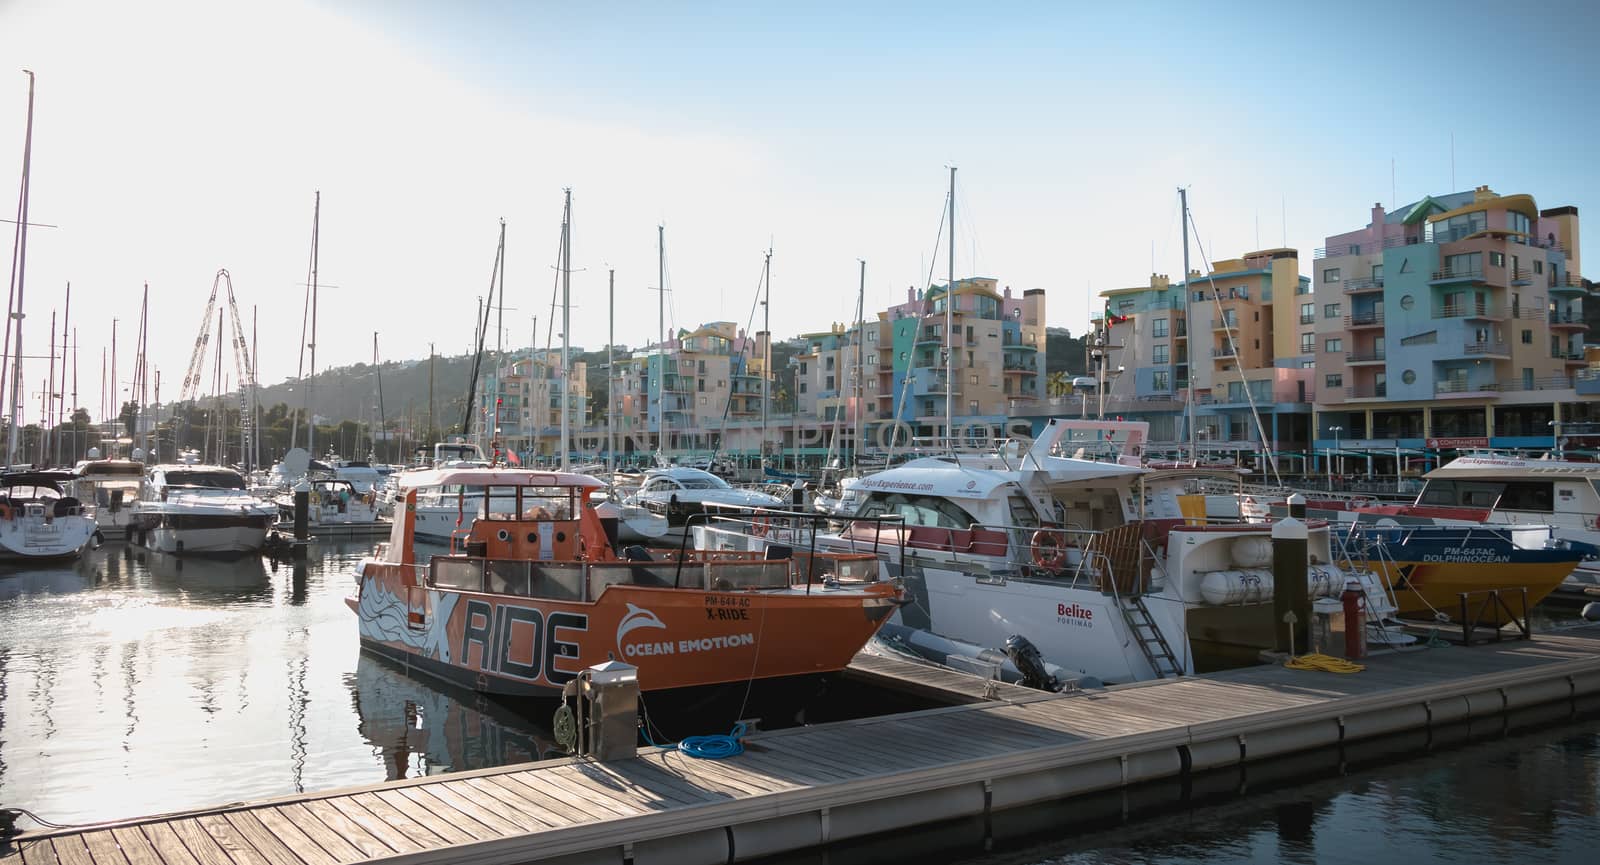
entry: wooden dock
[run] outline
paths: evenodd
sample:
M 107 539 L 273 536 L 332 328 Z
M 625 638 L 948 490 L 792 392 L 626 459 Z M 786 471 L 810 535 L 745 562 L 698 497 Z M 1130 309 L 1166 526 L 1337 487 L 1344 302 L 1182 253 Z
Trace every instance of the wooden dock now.
M 535 861 L 570 863 L 705 863 L 739 861 L 951 818 L 980 814 L 1391 733 L 1507 714 L 1522 707 L 1566 704 L 1571 713 L 1600 692 L 1600 632 L 1576 630 L 1518 642 L 1426 649 L 1374 657 L 1362 673 L 1342 675 L 1271 666 L 1087 692 L 1056 695 L 1001 687 L 973 702 L 919 712 L 752 734 L 744 754 L 727 760 L 698 760 L 663 748 L 611 763 L 564 759 L 309 794 L 64 831 L 31 833 L 0 849 L 0 865 L 323 865 L 378 860 L 404 865 L 449 861 L 489 865 Z M 926 679 L 931 690 L 949 673 L 873 658 L 862 662 L 863 675 Z

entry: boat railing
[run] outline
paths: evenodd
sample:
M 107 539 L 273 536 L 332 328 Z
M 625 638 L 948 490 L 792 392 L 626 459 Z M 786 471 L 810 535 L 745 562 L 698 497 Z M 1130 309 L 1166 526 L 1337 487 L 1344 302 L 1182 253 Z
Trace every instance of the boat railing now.
M 866 567 L 868 562 L 880 559 L 880 552 L 892 547 L 901 547 L 899 561 L 903 563 L 905 533 L 892 530 L 904 527 L 904 518 L 898 515 L 848 518 L 847 524 L 859 523 L 873 527 L 870 543 L 863 536 L 858 550 L 855 537 L 846 540 L 846 554 L 860 554 L 842 559 L 835 548 L 818 548 L 818 533 L 831 530 L 837 519 L 819 512 L 756 507 L 752 508 L 723 508 L 719 513 L 705 512 L 690 515 L 686 520 L 684 536 L 678 551 L 680 560 L 690 553 L 688 545 L 697 525 L 708 529 L 727 528 L 737 533 L 766 539 L 764 554 L 789 562 L 792 584 L 809 587 L 818 580 L 829 578 L 840 581 L 875 581 L 878 569 Z M 886 539 L 884 532 L 886 528 L 892 532 Z

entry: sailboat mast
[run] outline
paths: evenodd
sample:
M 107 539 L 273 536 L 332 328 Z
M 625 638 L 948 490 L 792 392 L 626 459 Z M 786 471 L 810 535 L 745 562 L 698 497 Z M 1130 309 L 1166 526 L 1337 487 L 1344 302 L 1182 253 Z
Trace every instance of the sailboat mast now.
M 24 291 L 30 183 L 31 152 L 34 106 L 34 73 L 24 69 L 29 78 L 28 106 L 19 197 L 16 237 L 11 281 L 13 286 L 12 301 L 8 314 L 15 327 L 15 339 L 11 340 L 14 353 L 12 361 L 12 413 L 7 448 L 7 466 L 15 462 L 19 432 L 23 422 L 22 388 L 22 336 L 24 312 Z
M 665 402 L 665 387 L 667 360 L 665 341 L 664 299 L 666 290 L 664 272 L 664 225 L 658 225 L 658 343 L 657 352 L 659 361 L 658 376 L 658 411 L 659 415 L 657 452 L 664 455 L 667 451 L 668 439 L 667 412 Z
M 762 398 L 761 455 L 765 457 L 766 434 L 770 407 L 770 387 L 772 376 L 771 366 L 772 354 L 771 348 L 772 338 L 770 327 L 770 265 L 773 251 L 770 246 L 765 257 L 763 276 L 764 282 L 764 296 L 761 302 L 763 309 L 763 331 L 765 335 L 763 350 L 762 373 Z
M 311 315 L 311 337 L 308 344 L 310 367 L 304 390 L 304 397 L 308 428 L 307 433 L 307 450 L 310 455 L 315 456 L 314 436 L 315 428 L 312 395 L 316 373 L 315 353 L 317 338 L 318 272 L 318 252 L 320 221 L 320 191 L 316 191 L 315 196 L 312 242 L 312 292 Z
M 145 381 L 147 376 L 146 361 L 147 314 L 148 308 L 148 284 L 144 283 L 135 366 L 135 378 L 130 392 L 136 401 L 134 429 L 130 437 L 137 442 L 139 431 L 143 428 L 142 415 L 145 403 Z
M 862 404 L 864 385 L 862 380 L 864 375 L 864 295 L 866 262 L 863 258 L 860 262 L 860 283 L 858 295 L 856 337 L 855 404 L 855 434 L 852 452 L 852 468 L 858 468 L 864 435 L 864 420 Z
M 41 409 L 41 425 L 38 450 L 40 466 L 50 466 L 51 421 L 53 412 L 55 376 L 55 363 L 56 359 L 54 337 L 57 314 L 52 309 L 51 323 L 47 332 L 48 358 L 49 363 Z
M 610 268 L 608 278 L 608 332 L 607 355 L 607 458 L 606 462 L 608 473 L 615 470 L 615 455 L 614 412 L 617 402 L 615 397 L 614 350 L 614 320 L 615 270 Z
M 571 191 L 568 187 L 564 190 L 565 198 L 562 239 L 562 327 L 561 392 L 562 396 L 560 442 L 561 449 L 559 462 L 560 470 L 565 471 L 569 469 L 570 403 L 570 372 L 569 368 L 570 348 L 570 277 L 571 273 L 570 250 L 571 228 Z
M 1188 428 L 1189 448 L 1189 460 L 1192 465 L 1197 465 L 1196 432 L 1194 410 L 1194 375 L 1196 367 L 1192 357 L 1188 367 L 1185 407 L 1186 424 Z M 1186 188 L 1179 187 L 1179 191 L 1182 212 L 1183 274 L 1183 283 L 1186 300 L 1185 306 L 1187 310 L 1188 282 L 1190 272 L 1188 230 L 1188 215 L 1186 193 Z
M 59 391 L 52 391 L 52 397 L 55 413 L 55 423 L 52 427 L 53 433 L 53 455 L 56 462 L 61 463 L 62 427 L 65 419 L 65 399 L 67 390 L 68 339 L 70 331 L 71 285 L 69 280 L 66 285 L 66 295 L 63 312 Z
M 505 247 L 504 241 L 505 223 L 503 217 L 500 221 L 501 232 L 498 277 L 498 300 L 496 304 L 496 355 L 494 372 L 492 376 L 495 397 L 492 418 L 492 426 L 490 438 L 492 446 L 497 450 L 501 447 L 500 434 L 500 413 L 501 403 L 500 392 L 504 358 L 503 339 L 504 283 L 505 267 L 504 269 Z M 491 293 L 496 288 L 491 285 Z
M 948 254 L 947 258 L 948 276 L 945 297 L 945 351 L 946 355 L 945 384 L 945 426 L 944 435 L 948 443 L 953 441 L 953 428 L 955 381 L 953 373 L 954 363 L 953 314 L 955 287 L 954 278 L 955 230 L 955 166 L 950 167 Z

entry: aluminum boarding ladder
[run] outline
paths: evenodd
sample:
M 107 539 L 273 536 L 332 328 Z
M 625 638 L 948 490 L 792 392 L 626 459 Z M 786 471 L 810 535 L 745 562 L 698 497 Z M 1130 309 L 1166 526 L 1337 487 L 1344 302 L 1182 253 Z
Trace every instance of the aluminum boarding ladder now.
M 1143 654 L 1158 679 L 1183 676 L 1183 669 L 1177 657 L 1154 620 L 1141 595 L 1132 594 L 1119 597 L 1119 608 Z

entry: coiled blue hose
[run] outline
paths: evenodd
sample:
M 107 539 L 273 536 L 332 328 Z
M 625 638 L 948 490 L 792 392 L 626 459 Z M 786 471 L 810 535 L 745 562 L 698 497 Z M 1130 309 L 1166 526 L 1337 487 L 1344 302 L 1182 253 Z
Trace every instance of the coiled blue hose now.
M 746 724 L 736 723 L 729 735 L 706 735 L 686 737 L 678 743 L 677 749 L 687 755 L 698 758 L 709 759 L 723 759 L 739 755 L 745 751 L 740 740 L 746 731 Z

